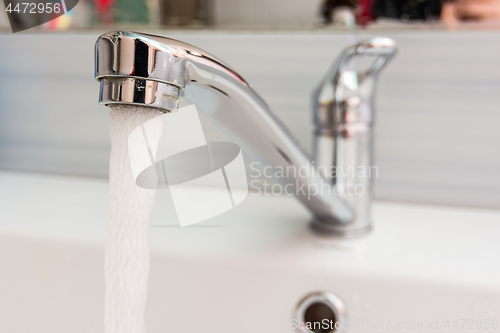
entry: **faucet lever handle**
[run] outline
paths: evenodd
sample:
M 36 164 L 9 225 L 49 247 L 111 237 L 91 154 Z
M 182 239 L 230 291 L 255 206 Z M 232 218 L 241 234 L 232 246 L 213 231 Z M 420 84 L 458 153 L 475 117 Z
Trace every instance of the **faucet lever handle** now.
M 369 68 L 361 73 L 367 76 L 375 76 L 389 59 L 390 60 L 397 50 L 395 41 L 389 38 L 383 37 L 377 37 L 360 42 L 350 47 L 345 50 L 340 57 L 337 69 L 333 68 L 332 71 L 334 76 L 336 72 L 341 72 L 345 70 L 349 70 L 349 66 L 355 65 L 357 59 L 363 56 L 375 57 L 376 59 Z
M 336 60 L 314 93 L 314 116 L 317 127 L 329 127 L 336 123 L 357 122 L 361 121 L 370 122 L 372 118 L 372 105 L 377 75 L 387 62 L 393 57 L 397 50 L 396 41 L 385 37 L 375 37 L 346 48 Z M 361 107 L 364 111 L 357 115 L 348 112 L 352 107 L 357 108 Z M 365 59 L 368 59 L 368 67 Z

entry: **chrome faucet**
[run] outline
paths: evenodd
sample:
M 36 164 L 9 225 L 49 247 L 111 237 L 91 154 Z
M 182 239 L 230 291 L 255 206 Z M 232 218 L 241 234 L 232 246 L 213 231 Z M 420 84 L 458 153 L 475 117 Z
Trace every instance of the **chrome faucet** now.
M 382 37 L 376 37 L 359 43 L 345 49 L 336 61 L 313 94 L 313 108 L 315 128 L 313 154 L 316 165 L 326 178 L 330 180 L 337 193 L 353 210 L 355 214 L 354 220 L 347 225 L 326 224 L 318 220 L 313 221 L 312 227 L 316 230 L 326 234 L 353 235 L 365 233 L 371 229 L 370 214 L 371 190 L 371 180 L 378 175 L 378 169 L 372 165 L 372 131 L 374 107 L 374 93 L 378 74 L 387 62 L 395 55 L 397 48 L 394 40 Z
M 100 103 L 106 105 L 126 104 L 153 107 L 162 112 L 172 112 L 177 110 L 179 95 L 196 105 L 199 110 L 242 148 L 244 152 L 264 166 L 300 169 L 306 169 L 307 173 L 297 172 L 290 176 L 277 179 L 281 184 L 293 189 L 293 193 L 314 215 L 313 228 L 318 231 L 339 235 L 348 235 L 356 233 L 352 226 L 358 222 L 357 212 L 335 190 L 331 180 L 324 176 L 294 138 L 262 99 L 245 80 L 227 65 L 212 55 L 191 45 L 169 38 L 131 32 L 110 32 L 100 36 L 95 44 L 95 77 L 100 83 Z M 303 188 L 323 189 L 318 191 L 304 191 Z M 327 76 L 325 87 L 329 85 Z M 325 110 L 335 109 L 328 106 Z M 380 47 L 374 44 L 373 49 Z M 332 157 L 332 151 L 327 152 Z

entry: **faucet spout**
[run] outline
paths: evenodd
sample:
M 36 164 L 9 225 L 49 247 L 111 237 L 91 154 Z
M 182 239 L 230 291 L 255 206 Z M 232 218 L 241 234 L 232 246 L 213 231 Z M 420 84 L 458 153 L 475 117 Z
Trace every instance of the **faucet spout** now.
M 253 159 L 262 165 L 285 170 L 292 168 L 298 171 L 277 180 L 298 198 L 312 213 L 315 219 L 327 224 L 345 225 L 354 220 L 354 213 L 347 204 L 342 201 L 328 181 L 320 174 L 312 161 L 295 139 L 263 100 L 242 77 L 220 60 L 206 52 L 188 44 L 169 38 L 130 32 L 118 32 L 104 33 L 96 42 L 95 55 L 96 59 L 95 76 L 100 82 L 100 103 L 105 105 L 124 104 L 147 106 L 156 108 L 164 112 L 176 111 L 179 95 L 195 104 L 200 111 L 224 132 Z M 297 172 L 304 168 L 308 172 Z

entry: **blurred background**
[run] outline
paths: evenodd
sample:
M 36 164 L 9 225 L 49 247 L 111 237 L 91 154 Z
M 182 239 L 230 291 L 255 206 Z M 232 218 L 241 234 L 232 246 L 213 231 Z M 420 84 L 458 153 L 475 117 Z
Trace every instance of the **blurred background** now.
M 154 33 L 182 40 L 204 49 L 222 59 L 244 77 L 267 102 L 308 151 L 312 146 L 311 93 L 342 49 L 362 39 L 379 35 L 393 38 L 399 43 L 399 53 L 382 74 L 376 95 L 375 160 L 379 173 L 375 186 L 376 199 L 383 200 L 417 202 L 478 207 L 500 208 L 500 36 L 500 0 L 301 0 L 252 1 L 236 0 L 81 0 L 68 13 L 52 21 L 12 35 L 6 11 L 0 11 L 0 111 L 0 169 L 98 177 L 107 177 L 109 152 L 108 110 L 97 103 L 99 85 L 93 78 L 94 42 L 101 33 L 114 29 L 124 29 Z M 205 122 L 207 137 L 217 139 L 218 131 Z M 29 24 L 12 17 L 19 25 Z
M 165 0 L 80 0 L 78 5 L 64 16 L 35 28 L 39 30 L 53 30 L 86 29 L 107 26 L 148 27 L 153 28 L 168 27 L 198 29 L 209 28 L 238 29 L 319 29 L 323 28 L 340 29 L 354 29 L 358 27 L 371 28 L 444 28 L 453 29 L 466 27 L 493 29 L 500 28 L 500 0 L 275 0 L 271 1 L 261 0 L 250 1 L 246 0 L 185 0 L 181 1 Z M 0 15 L 0 27 L 6 30 L 10 28 L 6 11 Z M 11 16 L 18 25 L 29 24 L 12 11 Z M 46 1 L 33 1 L 38 4 Z

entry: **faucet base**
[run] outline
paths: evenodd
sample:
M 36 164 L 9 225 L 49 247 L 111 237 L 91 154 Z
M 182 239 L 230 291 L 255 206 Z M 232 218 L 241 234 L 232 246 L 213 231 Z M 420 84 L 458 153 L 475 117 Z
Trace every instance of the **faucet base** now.
M 373 229 L 371 223 L 364 227 L 360 228 L 353 229 L 349 229 L 348 225 L 345 226 L 326 223 L 317 219 L 315 219 L 310 223 L 310 227 L 313 232 L 321 236 L 333 237 L 348 238 L 353 238 L 357 237 L 362 236 L 368 233 Z

